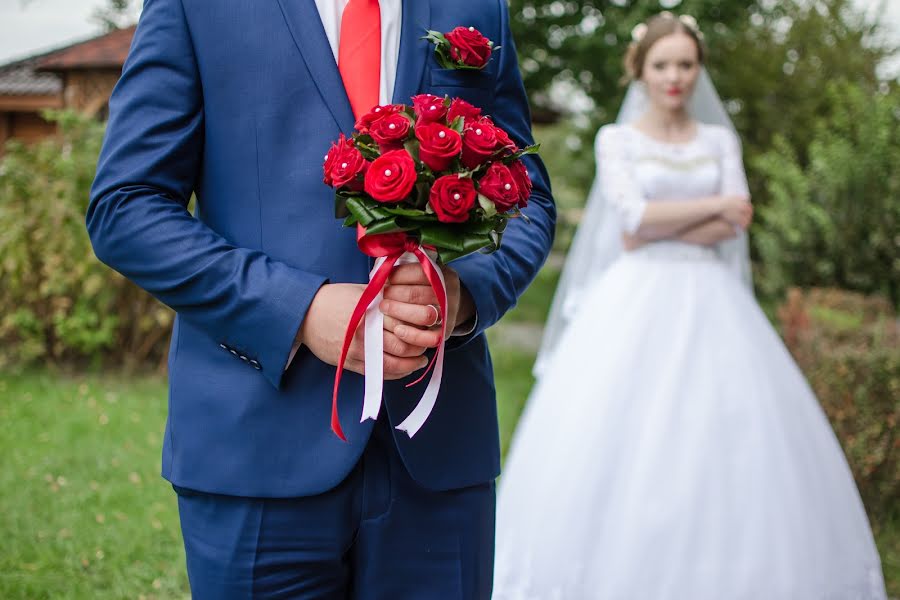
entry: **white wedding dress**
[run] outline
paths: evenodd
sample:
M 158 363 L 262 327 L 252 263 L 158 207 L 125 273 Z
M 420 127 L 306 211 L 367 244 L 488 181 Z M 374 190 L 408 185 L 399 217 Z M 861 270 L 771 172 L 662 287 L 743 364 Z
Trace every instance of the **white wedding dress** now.
M 864 509 L 840 446 L 811 389 L 744 282 L 724 262 L 715 248 L 661 241 L 624 254 L 585 285 L 570 322 L 544 367 L 521 420 L 500 482 L 494 598 L 498 600 L 750 600 L 885 599 L 880 562 Z M 599 134 L 598 159 L 607 196 L 627 229 L 637 228 L 645 202 L 747 192 L 735 135 L 722 126 L 700 125 L 694 140 L 681 144 L 660 143 L 630 125 L 608 125 Z

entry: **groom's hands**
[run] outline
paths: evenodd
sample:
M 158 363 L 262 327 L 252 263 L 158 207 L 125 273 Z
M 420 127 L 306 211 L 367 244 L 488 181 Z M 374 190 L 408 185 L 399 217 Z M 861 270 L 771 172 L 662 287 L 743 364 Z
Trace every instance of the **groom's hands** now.
M 396 267 L 392 273 L 384 292 L 384 301 L 379 305 L 385 317 L 385 329 L 393 333 L 400 340 L 418 347 L 437 347 L 440 340 L 440 326 L 431 326 L 434 320 L 434 311 L 429 305 L 438 306 L 437 298 L 420 265 L 416 264 L 408 264 Z M 462 324 L 466 323 L 475 317 L 475 305 L 469 293 L 461 284 L 457 272 L 449 267 L 443 265 L 442 270 L 447 289 L 447 315 L 440 315 L 446 320 L 448 332 L 452 332 Z
M 401 379 L 427 366 L 429 360 L 424 355 L 426 349 L 437 347 L 440 341 L 440 326 L 430 326 L 434 319 L 434 312 L 428 305 L 438 305 L 436 297 L 419 264 L 409 264 L 395 268 L 384 291 L 384 301 L 379 305 L 384 315 L 384 379 L 389 380 Z M 296 343 L 306 345 L 316 357 L 330 365 L 337 365 L 343 345 L 347 323 L 366 286 L 362 284 L 337 283 L 323 285 L 312 301 L 296 338 Z M 461 284 L 458 275 L 452 268 L 444 266 L 442 270 L 447 288 L 448 298 L 447 315 L 443 315 L 449 333 L 476 317 L 473 299 Z M 345 364 L 345 369 L 364 375 L 364 341 L 363 328 L 359 327 L 355 333 Z
M 330 365 L 337 365 L 343 345 L 347 324 L 366 286 L 361 284 L 350 284 L 340 283 L 323 285 L 312 301 L 297 337 L 297 341 L 308 347 L 319 359 Z M 424 354 L 426 348 L 402 340 L 386 327 L 384 333 L 384 380 L 401 379 L 427 366 L 428 361 Z M 355 333 L 345 364 L 345 369 L 364 375 L 364 343 L 363 328 L 359 327 Z

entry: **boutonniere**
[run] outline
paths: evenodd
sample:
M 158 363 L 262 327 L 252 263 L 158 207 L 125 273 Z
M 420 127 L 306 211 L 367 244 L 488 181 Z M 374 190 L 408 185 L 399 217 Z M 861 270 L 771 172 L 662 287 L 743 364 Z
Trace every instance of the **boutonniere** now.
M 424 38 L 434 44 L 436 57 L 441 66 L 446 69 L 479 70 L 483 69 L 491 59 L 492 53 L 500 48 L 474 27 L 458 27 L 447 33 L 429 30 Z

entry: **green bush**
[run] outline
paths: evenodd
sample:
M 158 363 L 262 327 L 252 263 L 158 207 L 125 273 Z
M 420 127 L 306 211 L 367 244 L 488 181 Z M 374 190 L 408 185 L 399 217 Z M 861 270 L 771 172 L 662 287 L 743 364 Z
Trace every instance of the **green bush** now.
M 806 375 L 843 446 L 870 517 L 876 524 L 889 518 L 892 507 L 900 505 L 900 355 L 900 326 L 889 302 L 882 298 L 833 289 L 815 289 L 803 292 L 794 287 L 778 311 L 782 334 L 791 352 Z
M 138 288 L 96 260 L 84 226 L 84 217 L 103 134 L 103 124 L 69 113 L 51 113 L 46 116 L 59 123 L 59 136 L 34 146 L 10 142 L 0 164 L 0 305 L 0 367 L 33 363 L 80 363 L 137 365 L 161 361 L 172 319 L 171 312 Z
M 830 98 L 831 111 L 820 118 L 808 150 L 808 162 L 800 162 L 785 138 L 776 137 L 774 148 L 757 159 L 756 167 L 762 173 L 769 198 L 767 203 L 760 207 L 758 224 L 751 233 L 760 258 L 757 282 L 761 292 L 770 297 L 781 297 L 789 286 L 825 286 L 887 295 L 897 307 L 900 302 L 900 206 L 900 125 L 900 92 L 895 88 L 886 93 L 868 94 L 859 87 L 845 83 L 833 83 L 824 91 Z

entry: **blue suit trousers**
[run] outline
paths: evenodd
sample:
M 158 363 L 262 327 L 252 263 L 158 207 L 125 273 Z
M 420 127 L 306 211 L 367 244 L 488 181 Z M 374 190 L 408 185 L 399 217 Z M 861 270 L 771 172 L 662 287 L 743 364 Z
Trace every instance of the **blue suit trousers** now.
M 380 418 L 356 468 L 336 487 L 319 495 L 297 498 L 252 498 L 212 494 L 176 487 L 190 582 L 194 600 L 294 599 L 413 600 L 490 599 L 494 546 L 495 482 L 449 491 L 430 491 L 415 483 L 403 465 L 385 419 Z

